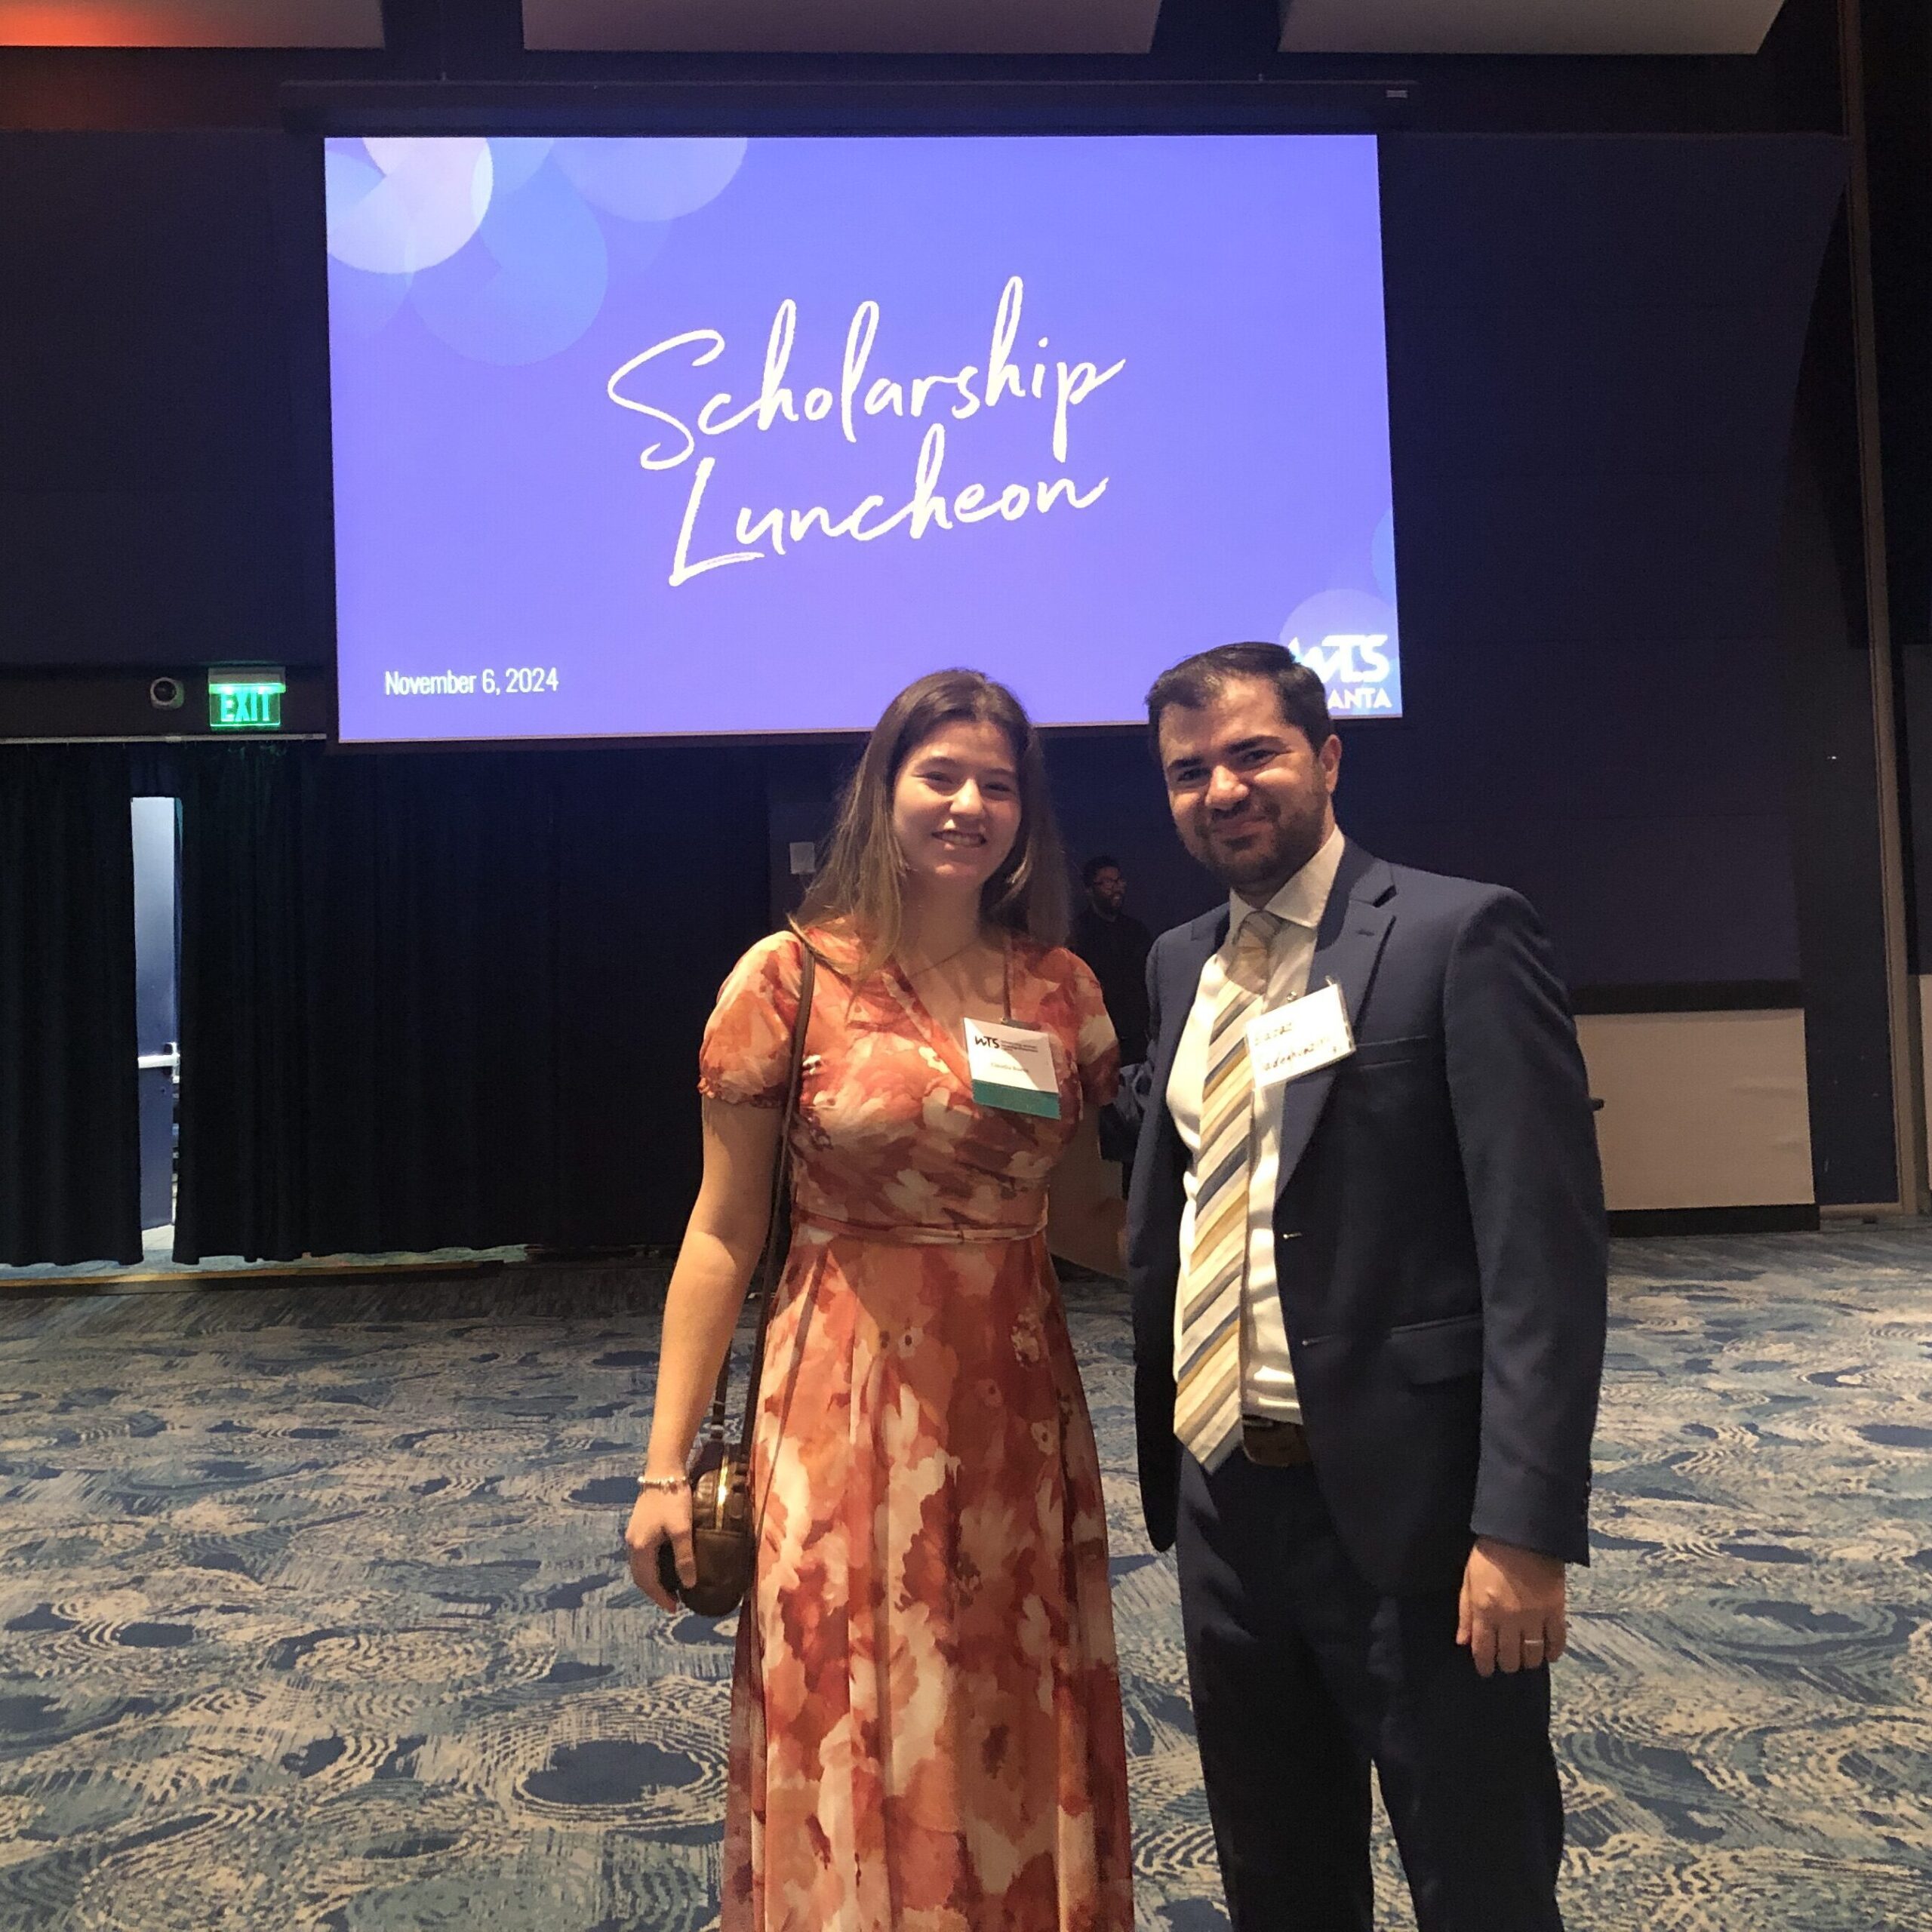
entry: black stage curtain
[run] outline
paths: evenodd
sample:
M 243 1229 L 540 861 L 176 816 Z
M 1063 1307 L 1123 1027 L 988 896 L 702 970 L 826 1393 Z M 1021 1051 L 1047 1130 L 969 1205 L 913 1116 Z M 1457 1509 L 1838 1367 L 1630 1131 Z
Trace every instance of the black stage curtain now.
M 106 1260 L 132 1264 L 141 1260 L 133 864 L 127 757 L 120 746 L 0 746 L 0 1263 L 14 1265 Z
M 328 755 L 311 746 L 197 747 L 183 758 L 182 1167 L 177 1258 L 232 1253 L 257 1258 L 521 1243 L 574 1247 L 673 1240 L 681 1229 L 699 1172 L 695 1054 L 703 1022 L 724 973 L 766 924 L 765 802 L 756 755 L 738 748 Z

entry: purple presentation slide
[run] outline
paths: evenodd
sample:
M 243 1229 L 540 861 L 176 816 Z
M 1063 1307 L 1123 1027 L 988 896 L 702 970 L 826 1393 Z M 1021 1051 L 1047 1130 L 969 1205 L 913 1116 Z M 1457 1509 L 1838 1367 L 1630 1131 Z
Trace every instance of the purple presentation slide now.
M 1372 137 L 1194 136 L 966 138 L 329 140 L 326 155 L 340 737 L 353 742 L 819 732 L 867 728 L 895 690 L 925 670 L 964 664 L 1009 682 L 1043 724 L 1134 722 L 1159 669 L 1212 644 L 1277 638 L 1322 674 L 1338 715 L 1393 716 L 1401 711 L 1377 150 Z

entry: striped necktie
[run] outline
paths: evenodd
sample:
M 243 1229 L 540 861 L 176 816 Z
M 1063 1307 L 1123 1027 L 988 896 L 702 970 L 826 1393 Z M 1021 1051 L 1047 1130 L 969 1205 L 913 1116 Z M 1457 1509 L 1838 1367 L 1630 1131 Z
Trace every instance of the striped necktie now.
M 1266 1005 L 1272 944 L 1285 921 L 1268 912 L 1252 912 L 1244 919 L 1212 1020 L 1201 1108 L 1192 1247 L 1187 1259 L 1174 1429 L 1180 1440 L 1210 1472 L 1220 1466 L 1239 1438 L 1241 1417 L 1241 1319 L 1247 1260 L 1254 1083 L 1246 1038 L 1247 1025 Z

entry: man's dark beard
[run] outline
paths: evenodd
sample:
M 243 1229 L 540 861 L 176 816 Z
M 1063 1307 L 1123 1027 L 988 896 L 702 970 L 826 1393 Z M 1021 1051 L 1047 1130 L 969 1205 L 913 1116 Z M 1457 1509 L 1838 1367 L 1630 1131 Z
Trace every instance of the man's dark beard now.
M 1235 891 L 1245 891 L 1266 883 L 1279 886 L 1300 871 L 1318 851 L 1323 841 L 1323 820 L 1318 800 L 1306 815 L 1288 820 L 1277 817 L 1265 820 L 1270 835 L 1264 846 L 1232 859 L 1218 853 L 1210 834 L 1206 865 L 1222 884 Z

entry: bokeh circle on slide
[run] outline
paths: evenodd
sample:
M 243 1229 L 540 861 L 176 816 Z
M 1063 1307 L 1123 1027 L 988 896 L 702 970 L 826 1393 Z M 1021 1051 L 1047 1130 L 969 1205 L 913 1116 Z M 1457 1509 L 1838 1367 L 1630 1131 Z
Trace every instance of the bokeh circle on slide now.
M 1347 635 L 1386 638 L 1383 649 L 1392 660 L 1398 644 L 1396 614 L 1391 605 L 1371 593 L 1349 589 L 1321 592 L 1299 605 L 1280 629 L 1279 642 L 1301 657 L 1312 648 L 1319 648 L 1327 638 Z
M 328 253 L 351 268 L 380 275 L 411 275 L 450 260 L 478 232 L 491 205 L 495 174 L 489 143 L 481 139 L 466 138 L 372 138 L 361 143 L 361 155 L 346 145 L 326 151 Z
M 1371 567 L 1375 581 L 1383 597 L 1392 608 L 1397 601 L 1393 515 L 1392 509 L 1380 518 L 1371 540 Z
M 408 298 L 414 278 L 408 274 L 378 274 L 354 269 L 333 256 L 328 260 L 328 310 L 331 329 L 361 337 L 374 337 L 389 324 Z
M 553 137 L 498 137 L 489 140 L 496 192 L 509 192 L 523 186 L 537 171 L 556 145 Z
M 586 200 L 604 212 L 630 221 L 666 223 L 691 214 L 714 200 L 733 180 L 743 163 L 748 146 L 745 138 L 638 138 L 570 137 L 557 140 L 553 152 L 555 162 Z
M 468 359 L 503 366 L 527 365 L 554 355 L 580 339 L 595 318 L 604 302 L 610 265 L 602 229 L 571 183 L 541 159 L 521 184 L 506 192 L 500 186 L 471 246 L 414 281 L 411 300 L 423 322 L 435 335 Z

